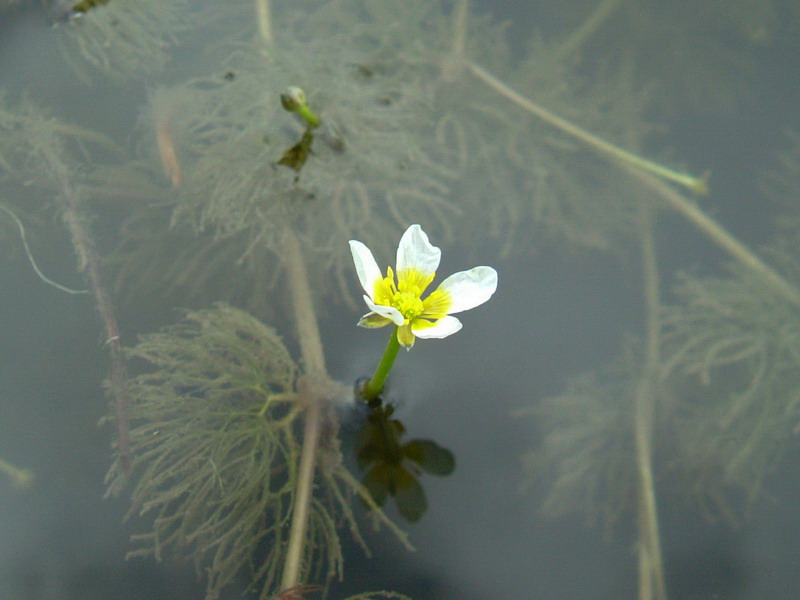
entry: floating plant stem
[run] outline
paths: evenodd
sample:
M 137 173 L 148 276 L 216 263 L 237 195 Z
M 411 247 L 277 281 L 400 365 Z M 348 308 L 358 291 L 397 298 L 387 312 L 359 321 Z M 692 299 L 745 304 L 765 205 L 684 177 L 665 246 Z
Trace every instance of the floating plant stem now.
M 366 384 L 361 392 L 362 397 L 368 401 L 374 400 L 382 393 L 386 379 L 398 353 L 400 346 L 397 335 L 397 326 L 393 330 L 383 355 L 373 375 Z
M 73 246 L 78 256 L 80 270 L 87 274 L 106 333 L 106 343 L 110 350 L 111 363 L 110 386 L 111 394 L 115 401 L 114 414 L 118 433 L 117 448 L 122 469 L 126 476 L 130 473 L 130 453 L 128 408 L 130 404 L 125 356 L 120 339 L 120 333 L 110 296 L 103 280 L 99 261 L 86 220 L 81 211 L 74 193 L 68 193 L 67 198 L 67 207 L 64 212 L 64 218 L 70 232 Z
M 121 345 L 119 328 L 109 293 L 102 276 L 100 262 L 86 216 L 82 206 L 83 198 L 71 181 L 70 171 L 59 152 L 61 146 L 59 138 L 50 131 L 41 130 L 45 142 L 37 146 L 37 153 L 46 171 L 59 191 L 63 206 L 63 217 L 69 231 L 72 245 L 77 257 L 79 271 L 87 275 L 105 331 L 106 341 L 110 351 L 111 372 L 110 377 L 110 389 L 115 405 L 114 411 L 118 437 L 117 444 L 121 467 L 126 477 L 130 472 L 130 453 L 128 408 L 130 404 L 125 356 Z
M 454 10 L 453 33 L 453 46 L 452 50 L 454 57 L 463 58 L 465 54 L 466 27 L 467 17 L 469 10 L 469 0 L 458 0 L 457 4 Z
M 286 250 L 285 259 L 298 335 L 304 366 L 305 376 L 315 380 L 327 380 L 328 376 L 321 339 L 312 298 L 313 298 L 308 273 L 296 233 L 289 227 L 286 232 Z
M 656 495 L 652 464 L 652 444 L 653 422 L 656 409 L 654 383 L 660 362 L 660 289 L 653 230 L 653 210 L 651 206 L 641 206 L 640 211 L 640 239 L 645 300 L 646 332 L 645 358 L 635 396 L 634 419 L 634 437 L 638 480 L 639 578 L 639 599 L 667 600 L 657 511 Z
M 684 186 L 697 195 L 706 195 L 708 191 L 707 174 L 702 177 L 697 177 L 671 169 L 636 155 L 614 145 L 560 117 L 523 96 L 485 70 L 474 62 L 468 62 L 467 66 L 474 75 L 500 94 L 552 126 L 581 141 L 598 152 L 624 165 L 628 165 L 639 170 L 656 175 L 662 178 Z
M 289 535 L 286 558 L 280 586 L 285 589 L 297 586 L 301 575 L 302 561 L 307 529 L 317 450 L 320 436 L 320 403 L 321 399 L 308 396 L 305 399 L 307 404 L 304 425 L 303 443 L 298 474 L 298 481 Z
M 690 201 L 659 179 L 647 173 L 632 169 L 631 174 L 653 190 L 672 207 L 695 225 L 715 243 L 736 259 L 757 273 L 769 284 L 779 291 L 794 305 L 800 306 L 800 290 L 763 261 L 754 253 L 734 237 L 718 223 L 702 211 L 695 203 Z
M 449 55 L 442 57 L 440 64 L 442 75 L 442 79 L 446 81 L 455 81 L 462 73 L 466 64 L 465 55 L 467 27 L 467 19 L 469 12 L 469 0 L 457 0 L 456 4 L 453 10 L 452 21 L 452 43 Z
M 296 233 L 289 226 L 286 231 L 285 258 L 296 328 L 301 349 L 305 374 L 303 395 L 307 407 L 304 422 L 304 433 L 296 491 L 285 562 L 280 589 L 288 589 L 301 584 L 300 580 L 315 466 L 317 450 L 319 443 L 321 406 L 326 388 L 330 389 L 320 334 L 312 299 L 312 293 L 307 270 Z
M 255 0 L 257 24 L 258 28 L 258 33 L 265 45 L 270 46 L 272 45 L 273 39 L 271 23 L 271 15 L 270 0 Z
M 473 74 L 502 95 L 554 126 L 583 141 L 592 147 L 616 159 L 642 182 L 655 191 L 676 210 L 691 221 L 717 244 L 738 260 L 761 275 L 764 279 L 778 290 L 794 304 L 800 307 L 800 289 L 786 280 L 693 203 L 665 183 L 664 179 L 681 184 L 697 195 L 707 194 L 707 177 L 697 177 L 677 172 L 627 152 L 583 130 L 532 102 L 517 92 L 473 62 L 468 62 L 468 68 Z

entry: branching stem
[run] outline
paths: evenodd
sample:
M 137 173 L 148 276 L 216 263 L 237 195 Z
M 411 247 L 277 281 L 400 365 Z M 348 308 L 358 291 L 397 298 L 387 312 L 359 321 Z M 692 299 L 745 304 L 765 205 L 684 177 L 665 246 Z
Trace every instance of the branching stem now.
M 106 334 L 106 344 L 109 348 L 111 363 L 110 383 L 111 393 L 115 402 L 115 417 L 118 437 L 117 448 L 121 467 L 126 476 L 130 474 L 129 418 L 128 413 L 130 403 L 125 355 L 121 344 L 120 333 L 110 296 L 103 280 L 100 263 L 87 222 L 83 214 L 74 190 L 65 187 L 66 207 L 64 211 L 64 219 L 69 230 L 73 246 L 78 257 L 79 269 L 88 276 Z
M 285 262 L 295 320 L 304 368 L 304 380 L 300 391 L 306 404 L 303 441 L 294 503 L 286 556 L 280 589 L 289 589 L 299 584 L 303 565 L 303 551 L 305 546 L 317 451 L 319 443 L 322 404 L 326 399 L 326 391 L 331 387 L 325 364 L 321 338 L 312 299 L 312 293 L 307 270 L 298 238 L 294 230 L 288 227 L 285 242 Z
M 85 274 L 88 278 L 106 334 L 106 344 L 109 348 L 111 365 L 110 382 L 111 394 L 114 400 L 114 409 L 117 432 L 117 449 L 119 456 L 119 463 L 125 476 L 130 475 L 130 464 L 129 421 L 128 412 L 130 403 L 125 355 L 122 347 L 119 329 L 110 295 L 103 280 L 100 261 L 82 204 L 83 197 L 72 183 L 69 169 L 58 154 L 59 143 L 54 139 L 51 144 L 42 146 L 39 150 L 44 166 L 60 192 L 62 201 L 64 220 L 69 231 L 72 245 L 77 257 L 79 271 Z

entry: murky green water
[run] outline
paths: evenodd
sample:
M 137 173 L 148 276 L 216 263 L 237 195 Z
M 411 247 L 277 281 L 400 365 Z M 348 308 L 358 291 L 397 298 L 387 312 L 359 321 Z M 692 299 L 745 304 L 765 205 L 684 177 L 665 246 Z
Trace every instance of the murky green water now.
M 213 3 L 190 0 L 26 3 L 0 0 L 0 223 L 3 362 L 0 366 L 0 599 L 395 598 L 471 600 L 487 598 L 790 599 L 796 596 L 800 322 L 797 192 L 800 174 L 796 63 L 800 14 L 793 2 L 582 1 L 523 4 L 377 0 L 241 0 Z M 366 243 L 382 271 L 395 266 L 402 284 L 390 294 L 365 286 L 382 316 L 410 319 L 420 337 L 396 358 L 385 390 L 370 408 L 353 390 L 375 372 L 395 324 L 369 330 L 355 325 L 367 311 L 348 240 Z M 498 270 L 497 292 L 486 302 L 477 273 L 446 300 L 420 300 L 406 267 L 423 254 L 395 256 L 402 233 L 416 222 L 442 254 L 431 291 L 449 275 L 483 264 Z M 468 304 L 461 330 L 445 339 L 424 339 L 423 327 Z M 307 105 L 290 103 L 293 86 L 302 87 Z

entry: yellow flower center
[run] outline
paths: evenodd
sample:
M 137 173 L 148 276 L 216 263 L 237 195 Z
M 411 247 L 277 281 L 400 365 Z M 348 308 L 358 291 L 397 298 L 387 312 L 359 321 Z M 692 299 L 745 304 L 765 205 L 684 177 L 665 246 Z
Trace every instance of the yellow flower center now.
M 387 276 L 376 283 L 375 287 L 374 300 L 376 304 L 395 307 L 403 316 L 407 325 L 425 312 L 426 308 L 421 296 L 436 274 L 427 275 L 415 269 L 407 269 L 398 273 L 396 285 L 392 268 L 390 266 L 387 270 Z
M 399 292 L 395 294 L 391 305 L 399 311 L 405 318 L 407 322 L 411 321 L 422 313 L 424 309 L 424 305 L 419 295 L 413 292 Z

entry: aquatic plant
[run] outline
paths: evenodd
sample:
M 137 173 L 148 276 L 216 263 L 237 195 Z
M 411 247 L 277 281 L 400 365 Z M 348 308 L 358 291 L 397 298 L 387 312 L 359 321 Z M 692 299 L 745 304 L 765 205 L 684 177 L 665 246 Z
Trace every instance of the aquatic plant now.
M 675 428 L 681 459 L 678 463 L 702 503 L 728 516 L 734 513 L 725 504 L 726 490 L 738 490 L 750 504 L 762 489 L 761 482 L 797 429 L 800 418 L 800 381 L 797 377 L 797 362 L 800 355 L 800 304 L 790 301 L 778 291 L 765 287 L 759 278 L 738 265 L 730 267 L 730 276 L 725 278 L 683 275 L 677 290 L 679 303 L 667 308 L 664 315 L 665 341 L 665 375 L 681 376 L 693 394 L 704 398 L 702 402 L 684 400 L 676 407 Z
M 20 107 L 0 106 L 0 127 L 3 131 L 3 143 L 0 147 L 0 164 L 3 168 L 2 178 L 20 187 L 34 186 L 46 190 L 55 197 L 51 203 L 61 214 L 76 256 L 77 268 L 87 279 L 102 321 L 111 358 L 111 368 L 109 390 L 114 399 L 113 419 L 118 433 L 116 444 L 121 468 L 127 473 L 129 464 L 127 425 L 127 376 L 115 311 L 103 275 L 101 265 L 85 204 L 86 198 L 85 190 L 75 180 L 72 173 L 80 170 L 81 162 L 77 157 L 84 154 L 81 142 L 86 141 L 116 150 L 118 146 L 103 135 L 61 121 L 31 103 L 23 103 Z M 48 284 L 54 283 L 40 273 L 28 250 L 28 256 L 40 277 Z M 87 290 L 76 290 L 57 284 L 62 291 L 69 293 L 83 293 Z M 20 228 L 22 237 L 25 242 L 24 228 Z
M 178 34 L 187 28 L 186 24 L 189 4 L 186 0 L 116 0 L 104 2 L 59 2 L 61 14 L 55 17 L 66 21 L 58 30 L 59 41 L 66 59 L 80 75 L 88 77 L 87 64 L 112 78 L 121 79 L 130 76 L 144 77 L 161 70 L 169 59 L 168 49 L 176 44 Z
M 560 61 L 578 61 L 588 69 L 634 60 L 637 77 L 647 78 L 655 87 L 654 107 L 663 115 L 705 114 L 709 115 L 734 114 L 743 108 L 744 91 L 757 73 L 756 51 L 778 46 L 786 32 L 780 25 L 788 16 L 788 7 L 771 0 L 711 0 L 688 10 L 682 3 L 658 4 L 643 1 L 601 0 L 581 12 L 556 4 L 547 7 L 550 17 L 559 23 L 553 41 Z
M 540 509 L 548 518 L 556 518 L 572 512 L 583 514 L 589 525 L 601 525 L 607 532 L 635 508 L 636 488 L 635 464 L 630 459 L 633 453 L 635 374 L 638 364 L 629 350 L 624 358 L 603 369 L 578 375 L 568 382 L 564 393 L 544 399 L 535 406 L 519 410 L 516 415 L 534 417 L 537 429 L 541 430 L 541 443 L 522 456 L 523 465 L 529 475 L 528 482 L 546 480 L 550 483 Z
M 644 157 L 658 131 L 643 115 L 662 100 L 639 72 L 640 62 L 624 58 L 587 77 L 577 60 L 614 15 L 662 15 L 665 8 L 606 0 L 572 34 L 554 42 L 535 35 L 526 48 L 511 50 L 502 27 L 471 13 L 467 2 L 357 0 L 217 3 L 195 12 L 184 0 L 63 3 L 67 17 L 53 30 L 80 73 L 95 70 L 111 79 L 153 81 L 134 136 L 135 158 L 99 132 L 69 123 L 27 103 L 0 106 L 0 178 L 17 193 L 9 212 L 23 237 L 26 203 L 61 214 L 102 315 L 112 355 L 116 459 L 109 473 L 109 494 L 132 487 L 132 514 L 153 520 L 151 532 L 136 535 L 134 555 L 189 556 L 208 577 L 208 598 L 240 583 L 263 598 L 296 599 L 342 573 L 341 522 L 361 541 L 351 502 L 356 495 L 406 542 L 377 506 L 391 493 L 406 516 L 421 516 L 417 468 L 447 472 L 448 460 L 429 462 L 427 439 L 400 444 L 403 428 L 385 406 L 367 426 L 357 453 L 365 473 L 363 486 L 343 466 L 333 405 L 352 393 L 327 375 L 315 304 L 354 296 L 347 239 L 358 238 L 383 255 L 408 223 L 421 222 L 443 240 L 492 239 L 508 254 L 536 244 L 535 230 L 576 247 L 622 251 L 638 245 L 642 264 L 644 331 L 613 366 L 577 378 L 561 393 L 531 409 L 544 442 L 526 456 L 531 472 L 551 474 L 554 482 L 543 506 L 550 515 L 577 509 L 608 526 L 636 512 L 641 598 L 666 598 L 656 505 L 656 477 L 678 477 L 705 504 L 723 510 L 721 487 L 733 485 L 753 496 L 796 422 L 794 315 L 798 301 L 794 240 L 787 239 L 760 258 L 714 221 L 700 204 L 677 190 L 706 194 L 708 180 Z M 659 210 L 676 210 L 739 262 L 728 279 L 685 277 L 673 305 L 663 311 L 653 237 Z M 124 213 L 113 260 L 119 296 L 197 308 L 223 297 L 230 304 L 188 311 L 182 322 L 145 336 L 127 352 L 143 371 L 128 385 L 120 337 L 90 225 L 105 223 L 106 212 Z M 396 325 L 386 357 L 426 334 L 415 314 L 423 289 L 411 290 L 410 307 L 394 298 L 414 283 L 398 262 L 398 283 L 384 281 L 364 244 L 354 251 L 371 312 L 362 323 Z M 664 378 L 707 389 L 714 400 L 698 406 L 668 395 Z M 211 59 L 165 71 L 182 59 L 173 47 L 182 33 Z M 445 283 L 444 289 L 476 285 L 484 301 L 493 278 L 484 268 Z M 441 337 L 460 327 L 442 306 L 422 306 L 441 325 Z M 284 325 L 300 347 L 294 358 L 267 322 Z M 378 397 L 391 361 L 384 361 L 367 396 Z M 427 277 L 434 248 L 416 239 Z M 222 43 L 205 44 L 209 32 L 223 33 Z M 712 2 L 702 16 L 728 13 Z M 404 597 L 391 591 L 353 597 Z M 672 460 L 665 467 L 657 453 L 667 448 Z
M 451 314 L 468 310 L 486 302 L 495 292 L 497 285 L 497 272 L 491 267 L 483 266 L 456 273 L 448 277 L 432 292 L 423 299 L 422 295 L 433 280 L 440 261 L 441 249 L 430 244 L 427 235 L 417 223 L 410 226 L 402 236 L 397 250 L 396 277 L 391 267 L 387 267 L 387 276 L 383 276 L 371 252 L 362 242 L 351 240 L 350 246 L 359 280 L 365 293 L 364 300 L 371 311 L 360 319 L 358 325 L 367 328 L 379 328 L 392 324 L 394 328 L 383 356 L 372 378 L 367 381 L 360 393 L 368 401 L 377 398 L 383 390 L 384 383 L 400 347 L 410 350 L 417 337 L 424 339 L 442 339 L 459 331 L 463 324 Z
M 639 166 L 630 170 L 634 180 L 656 195 L 657 203 L 642 194 L 636 203 L 640 208 L 628 211 L 641 254 L 644 319 L 641 359 L 631 360 L 630 349 L 624 352 L 625 360 L 597 373 L 584 374 L 570 384 L 567 392 L 519 414 L 534 414 L 541 419 L 545 430 L 543 442 L 524 456 L 529 477 L 548 473 L 551 484 L 542 506 L 551 517 L 573 511 L 586 513 L 590 521 L 603 523 L 608 531 L 613 523 L 635 509 L 638 530 L 639 598 L 666 599 L 667 590 L 661 553 L 657 498 L 668 496 L 662 489 L 695 497 L 707 515 L 721 514 L 735 521 L 737 513 L 728 493 L 732 487 L 752 501 L 759 490 L 761 478 L 776 458 L 787 435 L 786 426 L 767 433 L 768 423 L 793 407 L 795 394 L 774 389 L 758 389 L 769 372 L 773 385 L 783 377 L 781 352 L 760 348 L 761 344 L 783 348 L 782 336 L 753 320 L 767 309 L 785 324 L 800 302 L 800 292 L 790 276 L 793 261 L 773 248 L 763 251 L 777 267 L 762 259 L 694 203 L 664 181 L 680 182 L 694 192 L 705 192 L 705 179 L 671 175 Z M 677 291 L 684 303 L 664 308 L 654 235 L 658 207 L 673 209 L 737 261 L 734 280 L 718 284 L 711 279 L 688 277 Z M 687 385 L 686 378 L 699 374 L 711 382 L 712 373 L 725 379 L 705 392 L 712 397 L 698 403 L 696 382 Z M 686 399 L 671 386 L 691 390 Z M 744 293 L 745 288 L 761 293 L 760 298 Z M 619 164 L 627 169 L 639 160 Z M 784 308 L 774 311 L 773 301 Z
M 240 580 L 265 599 L 276 586 L 285 559 L 286 543 L 297 486 L 300 444 L 295 427 L 307 400 L 298 381 L 300 373 L 276 332 L 245 313 L 221 303 L 211 309 L 187 312 L 184 321 L 159 333 L 143 336 L 139 344 L 128 350 L 131 357 L 145 360 L 151 370 L 131 380 L 130 441 L 135 457 L 131 466 L 137 481 L 132 491 L 132 513 L 155 513 L 153 533 L 134 535 L 133 542 L 143 547 L 128 556 L 151 555 L 160 560 L 165 552 L 188 556 L 208 578 L 207 599 L 217 598 L 224 587 Z M 342 559 L 336 521 L 341 514 L 361 541 L 352 512 L 341 487 L 341 461 L 335 439 L 336 421 L 330 420 L 320 452 L 327 467 L 319 482 L 328 489 L 311 502 L 301 576 L 304 581 L 341 576 Z M 119 491 L 128 480 L 120 468 L 111 468 L 108 493 Z
M 402 212 L 442 225 L 456 210 L 444 196 L 447 190 L 426 150 L 426 139 L 416 134 L 433 128 L 418 75 L 404 65 L 400 56 L 387 55 L 385 45 L 392 42 L 375 29 L 388 26 L 385 22 L 348 18 L 326 7 L 307 13 L 290 13 L 275 35 L 274 47 L 267 60 L 258 45 L 235 47 L 224 64 L 235 77 L 230 81 L 219 78 L 202 78 L 187 84 L 194 94 L 206 98 L 205 107 L 193 115 L 195 136 L 180 140 L 191 157 L 184 171 L 185 181 L 172 217 L 175 224 L 185 223 L 223 238 L 244 232 L 250 243 L 246 249 L 261 245 L 274 252 L 281 248 L 283 227 L 290 222 L 300 233 L 304 250 L 315 257 L 310 263 L 320 276 L 331 278 L 343 294 L 347 288 L 344 274 L 350 259 L 346 248 L 342 252 L 339 240 L 357 236 L 381 248 L 401 224 L 380 207 L 388 190 L 409 189 Z M 301 85 L 310 105 L 321 119 L 312 151 L 300 173 L 279 163 L 287 150 L 296 144 L 303 126 L 282 107 L 281 98 L 287 87 Z M 330 19 L 348 20 L 348 27 L 337 33 L 330 32 Z M 412 9 L 420 11 L 420 2 Z
M 529 235 L 519 240 L 514 233 L 544 223 L 547 231 L 564 234 L 577 245 L 609 249 L 620 236 L 631 233 L 635 206 L 625 174 L 600 161 L 593 162 L 565 136 L 573 136 L 610 158 L 649 168 L 699 189 L 704 180 L 675 172 L 625 152 L 540 107 L 548 104 L 599 132 L 638 140 L 651 129 L 638 118 L 646 99 L 624 75 L 604 77 L 602 88 L 586 92 L 587 84 L 553 59 L 549 45 L 533 44 L 530 59 L 510 70 L 507 45 L 499 28 L 469 13 L 464 3 L 452 17 L 437 3 L 419 1 L 404 3 L 401 11 L 388 15 L 378 2 L 343 2 L 334 7 L 310 4 L 297 11 L 279 5 L 270 21 L 281 25 L 270 35 L 269 49 L 251 41 L 231 42 L 218 48 L 226 57 L 222 71 L 170 87 L 170 96 L 187 99 L 170 132 L 170 145 L 178 151 L 164 168 L 182 175 L 171 223 L 186 224 L 219 238 L 245 240 L 241 260 L 260 245 L 273 253 L 282 246 L 282 225 L 293 222 L 315 275 L 332 281 L 344 298 L 350 298 L 346 279 L 349 257 L 336 242 L 343 237 L 360 239 L 378 251 L 390 251 L 387 241 L 410 222 L 423 222 L 444 241 L 473 234 L 499 238 L 505 250 L 526 245 Z M 303 125 L 285 112 L 279 99 L 287 87 L 300 85 L 322 123 L 312 148 L 309 137 L 302 174 L 281 164 L 287 150 L 297 146 Z M 148 118 L 153 126 L 146 139 L 162 140 L 163 120 Z M 162 114 L 162 94 L 153 93 L 146 114 Z M 485 65 L 507 75 L 519 93 L 488 72 Z M 541 100 L 536 105 L 520 95 L 528 91 Z M 164 143 L 149 144 L 163 158 Z M 599 200 L 593 204 L 579 200 L 589 194 Z

